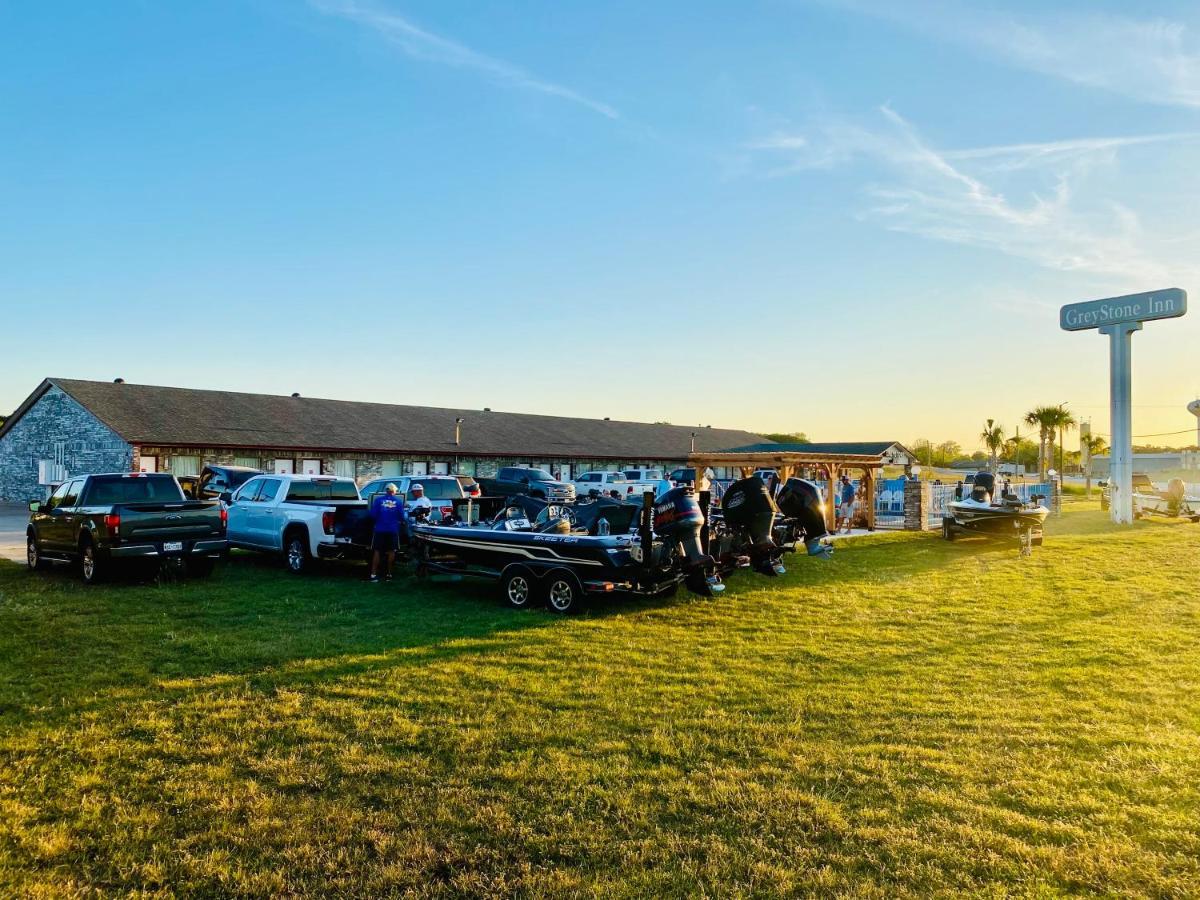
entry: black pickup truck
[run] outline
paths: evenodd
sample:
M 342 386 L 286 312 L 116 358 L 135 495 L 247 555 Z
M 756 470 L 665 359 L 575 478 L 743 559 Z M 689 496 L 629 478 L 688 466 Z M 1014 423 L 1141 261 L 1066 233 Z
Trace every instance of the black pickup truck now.
M 216 560 L 226 548 L 226 513 L 220 503 L 188 500 L 173 475 L 120 473 L 73 477 L 59 486 L 47 501 L 30 503 L 31 516 L 27 529 L 27 559 L 30 569 L 44 569 L 52 562 L 78 562 L 84 582 L 91 584 L 105 580 L 118 563 L 162 563 L 169 560 L 183 563 L 191 574 L 202 576 L 210 574 Z
M 475 477 L 484 495 L 490 497 L 509 497 L 523 495 L 554 502 L 574 502 L 576 498 L 576 490 L 573 484 L 555 480 L 551 474 L 541 469 L 517 467 L 504 467 L 499 470 L 494 478 Z

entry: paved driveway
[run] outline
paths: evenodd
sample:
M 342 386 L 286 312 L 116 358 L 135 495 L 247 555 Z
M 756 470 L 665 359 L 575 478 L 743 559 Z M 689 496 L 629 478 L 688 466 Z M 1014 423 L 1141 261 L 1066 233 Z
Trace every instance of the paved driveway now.
M 24 504 L 10 504 L 0 503 L 0 557 L 22 562 L 25 560 L 25 530 L 29 516 L 28 506 Z

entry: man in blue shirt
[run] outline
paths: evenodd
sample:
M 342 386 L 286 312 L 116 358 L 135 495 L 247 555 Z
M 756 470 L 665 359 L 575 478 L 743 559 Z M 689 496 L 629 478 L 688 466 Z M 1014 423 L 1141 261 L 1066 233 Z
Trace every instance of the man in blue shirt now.
M 840 503 L 838 519 L 834 530 L 839 531 L 844 527 L 846 532 L 850 534 L 855 494 L 855 489 L 848 476 L 843 474 L 840 478 L 840 486 L 839 495 Z
M 406 522 L 406 513 L 403 499 L 397 495 L 397 485 L 390 483 L 386 486 L 384 493 L 375 497 L 370 508 L 370 516 L 374 524 L 372 547 L 373 553 L 369 580 L 376 583 L 380 580 L 378 572 L 382 555 L 386 560 L 385 580 L 391 581 L 395 555 L 398 548 L 401 525 Z

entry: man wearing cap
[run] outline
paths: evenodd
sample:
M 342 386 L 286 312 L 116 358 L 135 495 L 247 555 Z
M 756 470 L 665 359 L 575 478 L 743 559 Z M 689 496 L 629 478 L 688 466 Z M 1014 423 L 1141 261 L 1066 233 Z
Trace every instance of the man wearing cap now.
M 414 511 L 421 509 L 432 510 L 433 503 L 424 495 L 423 485 L 419 483 L 413 483 L 410 488 L 410 493 L 411 497 L 408 504 L 409 508 Z
M 378 583 L 381 555 L 386 561 L 385 580 L 391 581 L 395 556 L 399 543 L 399 537 L 402 523 L 406 521 L 406 513 L 403 499 L 397 495 L 397 487 L 393 482 L 386 485 L 384 493 L 376 496 L 371 505 L 370 514 L 374 524 L 372 543 L 373 552 L 369 580 Z

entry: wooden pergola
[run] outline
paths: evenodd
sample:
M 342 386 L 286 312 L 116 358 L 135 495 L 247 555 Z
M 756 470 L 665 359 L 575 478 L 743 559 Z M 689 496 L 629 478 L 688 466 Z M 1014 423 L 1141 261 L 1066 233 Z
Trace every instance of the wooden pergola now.
M 790 477 L 798 477 L 800 469 L 817 470 L 824 474 L 830 487 L 825 508 L 827 527 L 832 531 L 836 525 L 837 501 L 835 491 L 840 474 L 852 471 L 859 473 L 863 491 L 863 513 L 869 530 L 875 530 L 875 483 L 881 470 L 886 463 L 882 455 L 811 453 L 792 451 L 751 451 L 694 452 L 688 455 L 688 466 L 696 469 L 698 474 L 709 468 L 730 467 L 740 471 L 742 477 L 750 477 L 757 469 L 775 469 L 783 483 Z

